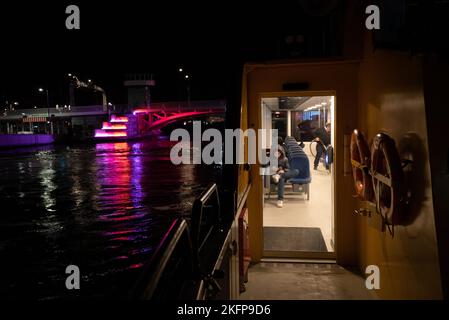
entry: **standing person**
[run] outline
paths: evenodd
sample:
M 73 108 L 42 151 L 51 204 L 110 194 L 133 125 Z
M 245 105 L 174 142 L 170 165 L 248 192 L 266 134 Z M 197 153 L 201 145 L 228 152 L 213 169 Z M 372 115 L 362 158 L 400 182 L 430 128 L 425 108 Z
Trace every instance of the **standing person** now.
M 282 148 L 281 150 L 280 147 L 276 153 L 276 157 L 278 158 L 278 166 L 279 167 L 275 168 L 276 172 L 272 177 L 273 183 L 277 184 L 278 194 L 277 207 L 281 208 L 283 207 L 283 203 L 285 184 L 286 181 L 298 175 L 300 170 L 296 169 L 291 169 L 287 158 L 284 153 Z
M 301 123 L 298 123 L 298 124 L 295 130 L 294 137 L 295 138 L 298 143 L 299 141 L 299 146 L 302 148 L 304 148 L 304 144 L 301 138 Z
M 331 126 L 331 122 L 327 122 L 324 128 L 320 128 L 315 131 L 315 141 L 317 141 L 318 142 L 316 148 L 316 154 L 314 162 L 314 170 L 317 170 L 318 165 L 321 157 L 322 157 L 322 155 L 326 153 L 326 149 L 330 144 L 331 135 L 330 137 Z M 326 169 L 329 169 L 327 163 L 325 163 Z
M 295 129 L 294 136 L 294 137 L 298 142 L 302 141 L 301 138 L 301 125 L 302 124 L 298 123 Z

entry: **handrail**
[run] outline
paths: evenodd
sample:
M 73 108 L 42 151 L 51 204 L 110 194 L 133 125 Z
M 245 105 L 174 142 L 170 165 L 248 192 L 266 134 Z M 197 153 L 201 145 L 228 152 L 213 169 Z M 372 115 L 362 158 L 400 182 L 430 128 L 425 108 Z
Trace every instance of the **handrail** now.
M 212 268 L 213 271 L 219 270 L 224 258 L 229 250 L 232 249 L 232 232 L 231 228 L 226 232 L 226 237 L 221 248 L 214 265 Z M 242 211 L 251 188 L 251 183 L 249 183 L 246 188 L 240 201 L 237 207 L 237 210 L 233 216 L 233 220 L 235 220 L 239 213 Z M 204 280 L 200 284 L 196 296 L 196 300 L 202 300 L 206 299 L 207 285 Z
M 194 202 L 192 210 L 191 225 L 192 248 L 196 254 L 202 247 L 206 241 L 210 234 L 213 228 L 210 228 L 201 243 L 199 238 L 201 233 L 201 223 L 203 220 L 203 209 L 212 198 L 215 194 L 216 203 L 217 207 L 215 212 L 216 216 L 211 218 L 215 218 L 215 222 L 219 224 L 221 221 L 221 210 L 218 191 L 217 185 L 215 183 L 211 183 L 208 187 Z
M 177 218 L 172 224 L 162 240 L 159 244 L 153 256 L 144 268 L 143 275 L 137 282 L 131 293 L 132 298 L 149 299 L 153 298 L 154 293 L 158 286 L 162 275 L 174 251 L 185 232 L 188 234 L 188 229 L 186 220 Z M 190 240 L 189 235 L 187 237 L 188 242 Z M 189 247 L 191 247 L 189 242 Z
M 212 183 L 208 187 L 193 203 L 190 233 L 185 219 L 176 219 L 172 224 L 155 251 L 151 259 L 144 267 L 143 273 L 134 287 L 131 293 L 131 298 L 146 299 L 158 298 L 155 294 L 157 290 L 164 272 L 175 250 L 182 241 L 187 241 L 190 253 L 191 262 L 189 261 L 191 268 L 190 272 L 193 279 L 201 280 L 199 284 L 204 290 L 204 283 L 214 286 L 215 282 L 212 274 L 202 272 L 199 256 L 199 252 L 211 234 L 214 227 L 221 224 L 221 210 L 218 189 L 216 184 Z M 206 218 L 212 218 L 212 224 L 208 230 L 206 230 L 205 235 L 200 244 L 200 237 L 203 218 L 204 210 L 207 207 L 211 200 L 215 200 L 214 216 Z M 199 298 L 198 290 L 193 298 Z M 224 252 L 220 252 L 220 260 Z M 185 281 L 190 280 L 186 277 Z M 183 238 L 184 234 L 188 236 Z

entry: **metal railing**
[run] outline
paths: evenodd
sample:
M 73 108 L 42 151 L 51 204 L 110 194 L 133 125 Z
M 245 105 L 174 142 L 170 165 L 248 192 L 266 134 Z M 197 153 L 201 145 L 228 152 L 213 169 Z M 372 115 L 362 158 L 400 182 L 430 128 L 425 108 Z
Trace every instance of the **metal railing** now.
M 131 298 L 144 299 L 157 299 L 162 300 L 169 297 L 178 297 L 178 292 L 173 292 L 162 294 L 165 290 L 163 281 L 164 275 L 170 267 L 170 263 L 174 260 L 177 252 L 183 246 L 187 246 L 187 248 L 182 248 L 182 252 L 184 256 L 179 257 L 190 266 L 190 270 L 178 270 L 183 274 L 182 282 L 189 280 L 187 274 L 194 276 L 193 259 L 192 251 L 187 223 L 184 219 L 176 219 L 173 223 L 164 237 L 158 246 L 149 262 L 145 265 L 143 273 L 137 282 L 131 293 Z
M 190 101 L 190 103 L 186 101 L 162 102 L 155 102 L 148 106 L 144 105 L 133 106 L 123 105 L 115 105 L 116 111 L 123 113 L 130 113 L 134 110 L 139 109 L 148 109 L 154 111 L 177 112 L 198 111 L 219 110 L 223 110 L 224 113 L 226 109 L 226 101 L 222 100 L 202 100 L 198 101 Z
M 218 260 L 223 260 L 226 252 L 222 248 L 224 243 L 214 244 L 217 258 L 207 266 L 202 266 L 199 255 L 210 236 L 214 227 L 220 226 L 220 206 L 218 189 L 216 184 L 211 184 L 195 201 L 192 209 L 191 230 L 184 219 L 176 219 L 158 246 L 149 262 L 145 266 L 142 275 L 131 292 L 131 298 L 160 300 L 177 298 L 188 299 L 195 299 L 201 297 L 214 296 L 222 290 L 216 279 L 224 277 L 215 268 Z M 212 273 L 204 272 L 203 267 L 212 270 Z M 213 218 L 205 214 L 213 212 Z M 204 224 L 204 220 L 208 220 L 208 224 Z
M 24 117 L 49 117 L 53 116 L 60 117 L 66 117 L 84 115 L 95 115 L 108 114 L 103 109 L 103 105 L 93 105 L 91 106 L 64 106 L 56 108 L 41 108 L 23 109 L 7 110 L 1 113 L 0 114 L 0 120 L 8 120 L 21 119 Z
M 103 105 L 79 106 L 61 106 L 57 108 L 34 108 L 6 110 L 0 113 L 0 120 L 16 120 L 25 117 L 49 117 L 53 116 L 58 117 L 65 117 L 87 115 L 100 115 L 110 113 L 131 113 L 136 109 L 148 109 L 156 111 L 175 112 L 222 110 L 225 112 L 226 108 L 226 102 L 223 100 L 203 100 L 199 101 L 192 101 L 189 103 L 184 101 L 172 102 L 161 102 L 153 103 L 149 106 L 140 106 L 132 107 L 128 105 L 118 105 L 108 106 L 106 112 Z
M 208 186 L 208 187 L 201 195 L 201 196 L 194 201 L 192 210 L 191 227 L 192 246 L 195 252 L 199 252 L 202 248 L 209 237 L 214 227 L 221 223 L 221 210 L 217 185 L 213 183 Z M 211 216 L 205 216 L 205 209 L 211 209 L 208 211 L 214 215 Z M 212 201 L 216 202 L 211 205 Z
M 191 225 L 191 239 L 193 252 L 194 264 L 201 278 L 200 286 L 197 292 L 196 299 L 214 299 L 218 296 L 226 296 L 229 294 L 223 291 L 223 286 L 226 287 L 225 274 L 227 271 L 229 276 L 229 270 L 223 270 L 217 267 L 224 260 L 229 257 L 228 250 L 223 250 L 229 240 L 228 232 L 224 230 L 222 223 L 220 199 L 217 185 L 213 182 L 194 202 L 192 210 Z M 208 241 L 214 244 L 215 250 L 211 250 L 211 246 L 207 245 Z

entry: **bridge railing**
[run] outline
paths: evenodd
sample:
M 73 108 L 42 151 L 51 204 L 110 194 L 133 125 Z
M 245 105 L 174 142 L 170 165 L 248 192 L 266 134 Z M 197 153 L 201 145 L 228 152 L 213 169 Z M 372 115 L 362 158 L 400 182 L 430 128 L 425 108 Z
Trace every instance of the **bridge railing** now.
M 203 100 L 199 101 L 191 101 L 159 102 L 153 103 L 149 106 L 140 106 L 132 107 L 128 105 L 118 105 L 108 106 L 106 113 L 103 109 L 103 105 L 79 106 L 61 106 L 57 108 L 30 108 L 24 109 L 6 110 L 0 113 L 0 120 L 9 120 L 20 119 L 24 117 L 44 117 L 53 116 L 60 117 L 67 116 L 96 115 L 108 113 L 122 113 L 124 114 L 133 112 L 136 109 L 148 109 L 156 111 L 175 112 L 203 111 L 214 110 L 226 110 L 226 102 L 223 100 Z
M 191 101 L 189 102 L 185 101 L 163 102 L 156 102 L 152 103 L 148 106 L 142 105 L 131 107 L 127 105 L 116 105 L 115 108 L 116 112 L 129 113 L 137 109 L 148 109 L 154 111 L 177 112 L 199 111 L 218 110 L 226 111 L 226 101 L 222 100 L 202 100 L 198 101 Z
M 204 110 L 204 111 L 212 109 L 221 109 L 226 110 L 226 102 L 221 100 L 210 100 L 208 101 L 198 101 L 184 102 L 186 101 L 178 102 L 173 102 L 153 103 L 150 108 L 161 109 L 171 111 L 178 111 L 176 110 L 185 111 L 200 111 Z
M 91 106 L 63 106 L 56 108 L 38 108 L 24 109 L 6 110 L 0 114 L 0 119 L 19 119 L 25 117 L 39 117 L 58 116 L 56 117 L 65 116 L 72 116 L 77 114 L 81 115 L 86 114 L 100 114 L 105 113 L 102 105 L 93 105 Z

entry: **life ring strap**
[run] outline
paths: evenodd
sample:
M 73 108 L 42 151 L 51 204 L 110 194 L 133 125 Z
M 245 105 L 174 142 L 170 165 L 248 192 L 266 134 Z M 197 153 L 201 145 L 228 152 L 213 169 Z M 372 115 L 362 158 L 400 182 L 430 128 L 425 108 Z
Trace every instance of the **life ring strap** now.
M 386 176 L 373 171 L 370 172 L 370 173 L 373 178 L 380 181 L 381 182 L 386 185 L 390 187 L 392 187 L 392 182 L 391 178 L 390 178 Z
M 351 162 L 352 166 L 357 168 L 362 169 L 368 168 L 368 166 L 364 165 L 357 161 L 353 159 L 351 159 Z
M 375 136 L 371 149 L 371 173 L 372 178 L 377 210 L 381 215 L 385 224 L 390 225 L 400 224 L 403 220 L 404 213 L 401 209 L 403 175 L 400 158 L 395 145 L 395 141 L 391 137 L 384 133 L 380 133 Z M 382 186 L 389 186 L 389 191 L 382 190 Z M 378 170 L 381 168 L 381 174 Z
M 370 158 L 371 160 L 370 150 L 363 134 L 363 133 L 356 129 L 351 136 L 351 142 L 350 149 L 351 155 L 350 159 L 352 168 L 354 184 L 355 189 L 358 197 L 366 201 L 371 201 L 373 198 L 372 182 L 372 178 L 369 173 L 370 167 Z

